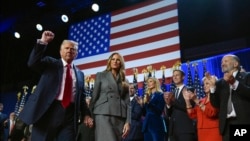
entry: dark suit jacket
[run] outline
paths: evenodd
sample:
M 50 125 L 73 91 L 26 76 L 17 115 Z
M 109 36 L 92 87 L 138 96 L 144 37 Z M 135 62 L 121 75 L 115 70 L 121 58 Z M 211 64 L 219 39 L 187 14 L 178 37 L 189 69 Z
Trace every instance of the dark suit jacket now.
M 235 92 L 232 93 L 232 103 L 233 103 L 237 118 L 234 120 L 235 124 L 250 124 L 250 109 L 249 111 L 250 103 L 250 73 L 248 72 L 238 72 L 236 76 L 236 80 L 238 80 L 239 84 Z M 221 79 L 217 81 L 216 85 L 216 89 L 215 93 L 210 95 L 210 100 L 212 105 L 220 109 L 219 116 L 219 121 L 220 133 L 223 134 L 225 130 L 226 121 L 227 117 L 227 105 L 229 97 L 230 91 L 230 86 L 225 80 Z
M 196 127 L 193 120 L 189 118 L 186 109 L 186 103 L 182 93 L 182 89 L 179 94 L 178 99 L 175 100 L 172 104 L 170 108 L 171 109 L 167 109 L 167 113 L 170 117 L 169 126 L 169 133 L 170 137 L 174 133 L 178 135 L 178 134 L 187 133 L 191 133 L 195 134 L 196 132 Z M 194 103 L 195 102 L 191 101 L 191 104 L 194 105 Z
M 28 66 L 37 71 L 41 73 L 41 76 L 39 82 L 35 91 L 29 98 L 24 108 L 21 112 L 19 116 L 20 119 L 27 124 L 32 124 L 38 121 L 49 108 L 59 93 L 62 80 L 63 70 L 63 64 L 61 59 L 57 59 L 47 56 L 43 56 L 46 49 L 46 45 L 37 44 L 33 49 L 30 55 L 28 62 Z M 84 74 L 78 69 L 74 66 L 73 68 L 75 72 L 76 78 L 76 85 L 75 83 L 76 89 L 75 101 L 74 118 L 74 123 L 75 131 L 77 131 L 79 117 L 82 117 L 87 111 L 87 107 L 84 98 Z
M 131 102 L 131 123 L 129 135 L 123 140 L 126 141 L 143 141 L 142 126 L 142 118 L 143 110 L 142 108 L 135 98 L 133 98 Z

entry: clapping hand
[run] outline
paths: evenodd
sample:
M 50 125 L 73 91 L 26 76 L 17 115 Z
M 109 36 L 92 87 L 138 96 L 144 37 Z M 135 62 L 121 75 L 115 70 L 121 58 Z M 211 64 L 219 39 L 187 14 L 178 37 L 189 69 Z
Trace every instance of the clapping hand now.
M 224 74 L 223 79 L 227 82 L 232 85 L 233 83 L 234 85 L 235 79 L 233 75 L 233 69 L 232 71 L 226 72 Z
M 183 96 L 185 100 L 192 100 L 190 99 L 195 100 L 197 98 L 196 91 L 196 90 L 193 92 L 189 90 L 185 87 L 183 89 Z
M 217 80 L 217 77 L 213 75 L 211 75 L 208 71 L 207 73 L 206 71 L 205 76 L 208 80 L 210 84 L 210 87 L 213 88 L 215 87 L 215 84 Z
M 171 92 L 164 92 L 164 98 L 165 102 L 167 105 L 171 105 L 171 102 L 175 100 L 174 94 Z

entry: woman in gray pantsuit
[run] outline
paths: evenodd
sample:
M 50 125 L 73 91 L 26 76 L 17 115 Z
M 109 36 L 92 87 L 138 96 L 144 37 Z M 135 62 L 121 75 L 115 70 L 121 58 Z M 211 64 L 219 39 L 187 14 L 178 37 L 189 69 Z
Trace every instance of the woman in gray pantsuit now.
M 95 123 L 95 141 L 120 141 L 128 135 L 130 127 L 130 101 L 129 97 L 128 84 L 125 78 L 125 65 L 123 57 L 118 53 L 113 53 L 108 59 L 107 66 L 106 70 L 102 72 L 97 72 L 96 76 L 93 93 L 90 105 L 90 109 Z

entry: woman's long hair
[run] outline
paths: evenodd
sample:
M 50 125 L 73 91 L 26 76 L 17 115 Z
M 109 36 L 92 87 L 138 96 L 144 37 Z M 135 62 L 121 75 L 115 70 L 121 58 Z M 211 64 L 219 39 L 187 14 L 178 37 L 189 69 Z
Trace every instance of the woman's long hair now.
M 148 83 L 149 80 L 153 80 L 153 83 L 154 81 L 156 91 L 154 92 L 158 92 L 163 93 L 163 91 L 162 91 L 160 83 L 158 79 L 154 77 L 149 77 L 146 82 Z M 151 96 L 152 92 L 152 89 L 151 89 L 147 87 L 146 92 L 145 94 L 149 96 Z M 144 96 L 144 101 L 145 103 L 149 101 L 146 100 L 148 100 L 146 96 Z

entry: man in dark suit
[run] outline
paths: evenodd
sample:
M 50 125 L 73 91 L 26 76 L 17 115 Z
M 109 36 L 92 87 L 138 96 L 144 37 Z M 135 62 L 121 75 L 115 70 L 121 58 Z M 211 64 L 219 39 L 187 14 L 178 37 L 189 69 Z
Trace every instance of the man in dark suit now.
M 61 59 L 56 59 L 52 57 L 44 55 L 48 44 L 50 42 L 54 39 L 54 33 L 50 31 L 43 31 L 41 39 L 38 39 L 36 44 L 31 53 L 28 62 L 28 66 L 36 71 L 41 73 L 41 76 L 34 94 L 31 95 L 28 100 L 20 114 L 19 117 L 23 122 L 29 125 L 33 124 L 31 139 L 33 141 L 74 141 L 76 137 L 79 120 L 83 120 L 83 116 L 87 119 L 89 118 L 88 114 L 88 110 L 84 98 L 84 74 L 72 63 L 76 56 L 77 56 L 78 44 L 77 42 L 70 40 L 64 40 L 61 45 L 60 50 Z M 66 99 L 65 96 L 69 96 Z
M 3 109 L 4 107 L 3 103 L 0 103 L 0 141 L 4 140 L 6 137 L 7 136 L 3 133 L 5 133 L 4 130 L 6 122 L 6 121 L 8 118 L 7 114 L 3 113 Z
M 213 83 L 214 87 L 211 91 L 210 100 L 212 105 L 220 109 L 219 116 L 219 124 L 220 132 L 223 137 L 223 141 L 229 141 L 230 139 L 229 128 L 230 130 L 230 125 L 235 124 L 246 124 L 250 125 L 250 110 L 248 109 L 250 106 L 250 72 L 241 72 L 240 67 L 240 60 L 237 56 L 230 54 L 223 56 L 221 63 L 221 69 L 224 74 L 223 78 L 217 81 L 213 77 L 207 76 Z
M 134 84 L 132 83 L 130 83 L 129 86 L 129 91 L 131 106 L 131 122 L 130 131 L 128 135 L 123 141 L 143 141 L 142 124 L 142 119 L 143 109 L 137 101 L 138 100 L 139 100 L 135 94 L 136 94 L 136 89 Z
M 195 121 L 189 118 L 187 112 L 186 108 L 186 103 L 182 93 L 183 88 L 186 87 L 184 84 L 185 73 L 181 70 L 177 69 L 173 71 L 173 81 L 176 87 L 175 94 L 171 93 L 172 92 L 167 92 L 164 94 L 164 98 L 167 105 L 167 107 L 166 111 L 168 116 L 170 116 L 169 125 L 169 135 L 170 141 L 195 141 L 197 140 L 196 127 Z M 192 106 L 196 105 L 195 104 L 192 100 Z

